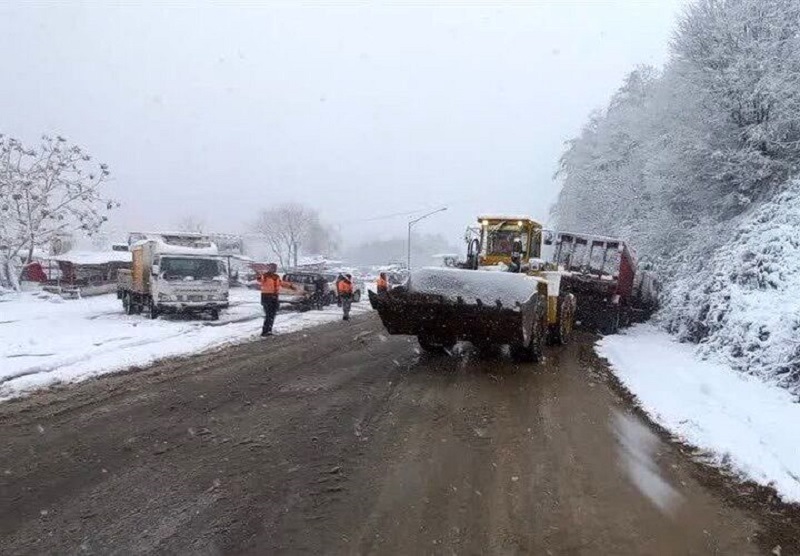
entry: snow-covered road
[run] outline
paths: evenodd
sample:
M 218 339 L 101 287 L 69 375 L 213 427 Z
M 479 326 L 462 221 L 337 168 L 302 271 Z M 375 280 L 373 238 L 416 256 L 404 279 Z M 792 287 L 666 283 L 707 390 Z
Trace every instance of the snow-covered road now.
M 113 294 L 74 300 L 64 300 L 57 296 L 30 293 L 12 294 L 0 298 L 0 400 L 8 399 L 42 387 L 79 380 L 129 367 L 146 365 L 163 358 L 185 355 L 231 343 L 255 339 L 259 335 L 262 311 L 257 290 L 231 289 L 231 308 L 223 313 L 217 322 L 163 316 L 157 320 L 149 320 L 142 315 L 124 316 L 121 304 Z M 340 319 L 342 311 L 334 305 L 321 311 L 279 313 L 275 325 L 275 333 L 285 333 Z M 364 298 L 361 303 L 353 305 L 353 315 L 369 310 L 369 302 Z
M 654 421 L 682 440 L 707 452 L 713 462 L 757 483 L 774 487 L 786 502 L 800 502 L 800 405 L 788 391 L 736 371 L 722 364 L 700 360 L 693 346 L 679 343 L 667 334 L 650 325 L 637 325 L 621 335 L 607 336 L 598 341 L 597 352 L 610 362 L 614 372 Z

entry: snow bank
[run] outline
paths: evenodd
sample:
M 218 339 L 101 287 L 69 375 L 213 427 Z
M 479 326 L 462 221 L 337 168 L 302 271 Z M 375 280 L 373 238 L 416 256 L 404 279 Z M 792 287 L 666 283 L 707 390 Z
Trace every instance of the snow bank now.
M 630 391 L 636 395 L 644 410 L 659 424 L 687 443 L 710 452 L 712 460 L 759 484 L 773 486 L 785 501 L 800 503 L 800 406 L 786 390 L 738 372 L 725 365 L 700 360 L 692 345 L 678 343 L 674 338 L 650 325 L 637 325 L 622 335 L 606 336 L 598 342 L 597 351 L 610 362 L 613 371 Z
M 459 296 L 467 303 L 474 304 L 477 299 L 488 305 L 493 305 L 497 299 L 506 307 L 515 307 L 516 303 L 525 303 L 536 293 L 539 282 L 536 278 L 516 273 L 480 271 L 444 268 L 424 268 L 412 271 L 408 289 L 413 292 L 441 295 L 455 302 Z
M 699 353 L 710 358 L 716 358 L 738 370 L 776 381 L 797 391 L 800 378 L 800 225 L 800 181 L 794 181 L 787 190 L 743 219 L 729 241 L 715 252 L 700 270 L 678 279 L 669 291 L 663 318 L 669 330 L 685 340 L 699 341 Z
M 188 320 L 176 317 L 162 317 L 157 320 L 150 320 L 140 315 L 124 316 L 120 301 L 112 294 L 68 301 L 45 294 L 17 293 L 0 296 L 0 400 L 8 399 L 36 389 L 59 383 L 76 381 L 133 366 L 143 366 L 164 358 L 190 354 L 232 343 L 255 339 L 260 332 L 260 322 L 263 315 L 258 292 L 253 290 L 231 289 L 231 308 L 223 312 L 219 321 Z M 320 311 L 279 313 L 274 328 L 277 333 L 285 333 L 340 319 L 342 309 L 332 306 Z M 369 310 L 369 303 L 353 304 L 353 315 Z

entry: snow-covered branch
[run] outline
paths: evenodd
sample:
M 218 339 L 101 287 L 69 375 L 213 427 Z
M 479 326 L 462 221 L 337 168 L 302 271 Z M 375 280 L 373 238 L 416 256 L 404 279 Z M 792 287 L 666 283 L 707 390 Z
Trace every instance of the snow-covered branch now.
M 30 258 L 35 248 L 45 246 L 62 234 L 79 231 L 91 237 L 107 219 L 106 212 L 119 205 L 102 195 L 102 186 L 110 174 L 107 164 L 93 162 L 91 156 L 80 147 L 59 136 L 43 136 L 40 144 L 34 149 L 11 137 L 0 135 L 0 243 L 6 267 L 6 274 L 11 274 L 10 265 L 20 257 Z

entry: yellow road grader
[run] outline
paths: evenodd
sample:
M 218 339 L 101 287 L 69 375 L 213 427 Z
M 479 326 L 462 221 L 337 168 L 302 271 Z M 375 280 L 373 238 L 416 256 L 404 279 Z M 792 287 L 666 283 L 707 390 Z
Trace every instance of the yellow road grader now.
M 494 345 L 509 345 L 512 357 L 527 361 L 537 361 L 542 357 L 545 343 L 566 344 L 570 339 L 574 325 L 577 305 L 575 296 L 561 289 L 562 272 L 544 262 L 541 251 L 542 226 L 530 218 L 489 216 L 478 218 L 478 226 L 468 229 L 466 261 L 458 268 L 423 268 L 412 272 L 406 284 L 380 294 L 370 291 L 370 301 L 390 334 L 415 335 L 423 349 L 430 352 L 448 351 L 458 341 L 469 341 L 482 350 Z

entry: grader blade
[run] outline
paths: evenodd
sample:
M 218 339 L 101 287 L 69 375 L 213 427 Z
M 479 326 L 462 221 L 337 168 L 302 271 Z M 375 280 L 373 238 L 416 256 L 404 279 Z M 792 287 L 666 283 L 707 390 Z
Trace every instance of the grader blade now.
M 411 274 L 408 284 L 381 294 L 370 293 L 370 301 L 390 334 L 414 335 L 424 341 L 447 347 L 462 339 L 477 345 L 506 344 L 525 348 L 530 345 L 534 336 L 540 333 L 536 323 L 541 322 L 546 306 L 538 292 L 539 284 L 535 279 L 519 274 L 450 269 L 422 269 Z

